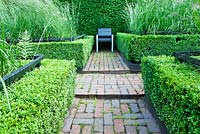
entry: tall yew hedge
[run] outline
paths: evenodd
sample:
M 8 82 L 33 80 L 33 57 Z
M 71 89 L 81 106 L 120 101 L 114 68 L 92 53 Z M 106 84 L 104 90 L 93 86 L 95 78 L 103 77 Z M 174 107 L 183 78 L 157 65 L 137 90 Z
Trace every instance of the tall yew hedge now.
M 126 30 L 127 22 L 128 24 L 126 17 L 125 17 L 123 12 L 125 5 L 126 4 L 124 0 L 83 0 L 81 3 L 79 14 L 79 27 L 78 31 L 81 33 L 90 34 L 95 34 L 98 28 L 101 27 L 111 27 L 113 32 L 115 33 L 118 31 L 124 31 Z
M 76 18 L 78 21 L 78 30 L 79 34 L 83 34 L 92 35 L 96 34 L 98 28 L 103 27 L 111 27 L 113 32 L 115 33 L 118 32 L 123 32 L 127 31 L 127 27 L 129 22 L 125 15 L 124 11 L 126 4 L 126 0 L 59 0 L 62 2 L 67 2 L 71 3 L 71 9 L 76 12 L 74 13 L 77 15 Z M 135 1 L 133 0 L 127 0 L 130 1 Z

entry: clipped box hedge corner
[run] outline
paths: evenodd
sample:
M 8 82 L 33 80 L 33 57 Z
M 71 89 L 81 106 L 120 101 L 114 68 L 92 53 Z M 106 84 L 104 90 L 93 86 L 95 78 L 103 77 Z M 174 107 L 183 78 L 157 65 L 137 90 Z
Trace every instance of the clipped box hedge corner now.
M 43 60 L 41 67 L 32 71 L 28 73 L 18 81 L 11 85 L 8 89 L 9 93 L 9 97 L 12 111 L 9 111 L 7 101 L 3 91 L 0 91 L 0 133 L 3 134 L 26 133 L 30 134 L 39 133 L 59 133 L 60 130 L 63 124 L 63 121 L 67 113 L 67 109 L 72 102 L 74 96 L 75 80 L 75 61 L 57 60 Z
M 171 134 L 199 134 L 200 132 L 200 91 L 200 73 L 196 69 L 191 66 L 177 62 L 173 57 L 159 56 L 157 57 L 147 57 L 143 58 L 142 63 L 142 75 L 144 82 L 145 93 L 150 100 L 154 107 L 158 116 L 164 123 L 168 129 Z
M 82 69 L 86 64 L 92 50 L 94 43 L 94 37 L 92 36 L 88 36 L 82 39 L 79 39 L 75 41 L 69 42 L 52 42 L 36 43 L 32 43 L 35 47 L 35 51 L 36 49 L 37 53 L 43 54 L 45 58 L 54 59 L 63 59 L 70 60 L 74 59 L 76 62 L 76 66 L 78 69 Z
M 124 55 L 126 59 L 132 62 L 139 63 L 140 63 L 143 56 L 150 56 L 167 55 L 169 56 L 173 54 L 173 52 L 180 51 L 190 51 L 200 49 L 200 35 L 191 35 L 187 34 L 181 35 L 138 35 L 122 33 L 117 33 L 116 37 L 116 41 L 117 49 Z

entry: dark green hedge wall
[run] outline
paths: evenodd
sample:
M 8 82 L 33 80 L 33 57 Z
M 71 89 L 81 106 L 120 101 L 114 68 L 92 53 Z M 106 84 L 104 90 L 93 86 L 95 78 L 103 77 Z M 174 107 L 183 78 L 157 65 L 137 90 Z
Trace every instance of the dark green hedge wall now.
M 115 33 L 118 32 L 125 32 L 127 28 L 127 23 L 128 23 L 125 15 L 124 12 L 125 4 L 126 6 L 125 0 L 81 0 L 80 8 L 79 9 L 78 26 L 78 30 L 80 34 L 85 34 L 92 35 L 96 34 L 98 28 L 103 27 L 111 27 L 113 32 Z
M 45 58 L 54 59 L 63 59 L 70 60 L 74 59 L 76 62 L 76 67 L 79 69 L 83 68 L 87 62 L 88 59 L 92 50 L 94 43 L 94 36 L 88 36 L 83 39 L 75 40 L 77 41 L 67 42 L 48 42 L 37 44 L 39 43 L 32 43 L 33 46 L 35 46 L 35 51 L 36 49 L 37 53 L 43 54 Z
M 75 11 L 76 18 L 78 21 L 77 29 L 79 34 L 83 34 L 92 35 L 96 34 L 98 28 L 103 27 L 111 27 L 113 32 L 113 33 L 122 32 L 126 32 L 128 28 L 127 27 L 129 23 L 129 20 L 125 14 L 124 10 L 126 6 L 126 2 L 130 3 L 134 3 L 138 0 L 59 0 L 62 4 L 66 3 L 70 3 L 71 5 L 71 11 L 73 12 Z
M 173 52 L 178 51 L 182 51 L 195 50 L 200 49 L 200 35 L 191 35 L 187 34 L 183 35 L 142 35 L 144 36 L 131 34 L 121 33 L 117 33 L 116 40 L 116 44 L 119 51 L 130 61 L 136 62 L 140 62 L 142 57 L 144 56 L 148 56 L 167 55 L 172 55 Z
M 158 57 L 146 57 L 142 59 L 142 76 L 144 81 L 145 95 L 147 95 L 154 107 L 159 118 L 164 122 L 168 129 L 171 134 L 199 134 L 200 132 L 200 91 L 200 87 L 199 85 L 200 81 L 199 72 L 192 67 L 175 61 L 173 57 L 160 56 Z

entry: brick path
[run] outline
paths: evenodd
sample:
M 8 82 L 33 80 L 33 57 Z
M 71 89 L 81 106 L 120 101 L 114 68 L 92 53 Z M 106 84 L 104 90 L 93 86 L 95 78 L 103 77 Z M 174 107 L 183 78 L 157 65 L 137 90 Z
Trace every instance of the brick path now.
M 64 120 L 64 125 L 61 131 L 61 134 L 161 134 L 160 130 L 155 120 L 147 108 L 146 104 L 143 99 L 144 93 L 143 86 L 143 82 L 141 78 L 141 74 L 133 74 L 129 73 L 129 69 L 123 61 L 119 54 L 117 52 L 113 53 L 106 51 L 97 53 L 93 53 L 88 61 L 87 66 L 83 69 L 84 73 L 77 75 L 76 83 L 77 85 L 75 91 L 75 99 L 73 105 L 69 111 L 68 117 Z
M 98 74 L 94 73 L 96 74 L 79 74 L 77 77 L 77 83 L 78 83 L 75 91 L 75 95 L 81 97 L 95 97 L 100 98 L 104 97 L 111 98 L 117 97 L 118 99 L 119 97 L 126 98 L 133 98 L 139 96 L 144 95 L 143 87 L 143 83 L 141 78 L 141 74 Z
M 118 52 L 111 53 L 110 51 L 101 51 L 97 53 L 93 52 L 90 57 L 87 64 L 83 70 L 83 73 L 94 72 L 102 73 L 100 72 L 107 73 L 105 72 L 111 73 L 115 72 L 117 73 L 122 72 L 127 73 L 125 72 L 130 72 L 129 68 L 128 67 L 124 62 Z
M 63 129 L 62 129 L 61 133 L 64 134 L 100 134 L 136 134 L 161 134 L 160 130 L 153 117 L 147 108 L 146 107 L 142 97 L 141 98 L 137 100 L 133 99 L 111 99 L 113 100 L 107 99 L 76 99 L 74 100 L 74 104 L 72 108 L 69 113 L 69 117 L 65 120 Z

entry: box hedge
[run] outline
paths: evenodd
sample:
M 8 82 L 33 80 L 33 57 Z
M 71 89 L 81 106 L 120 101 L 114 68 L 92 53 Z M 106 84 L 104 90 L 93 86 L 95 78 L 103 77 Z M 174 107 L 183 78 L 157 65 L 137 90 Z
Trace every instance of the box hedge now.
M 181 35 L 138 35 L 122 33 L 117 33 L 116 38 L 116 44 L 118 49 L 128 60 L 133 62 L 140 63 L 142 57 L 145 56 L 169 55 L 172 55 L 173 52 L 178 51 L 182 51 L 195 50 L 200 49 L 200 35 L 187 35 L 189 34 Z
M 144 81 L 145 95 L 147 95 L 154 107 L 159 118 L 164 122 L 168 129 L 171 134 L 199 134 L 200 132 L 200 77 L 200 73 L 191 66 L 177 62 L 173 57 L 161 56 L 156 57 L 146 57 L 142 59 L 142 76 Z
M 12 134 L 21 133 L 25 134 L 46 133 L 50 134 L 55 133 L 59 133 L 65 117 L 67 113 L 67 108 L 71 103 L 73 99 L 74 95 L 75 81 L 75 61 L 57 60 L 44 60 L 41 67 L 33 71 L 26 74 L 25 76 L 15 83 L 8 87 L 9 95 L 11 106 L 12 112 L 9 111 L 8 106 L 5 95 L 1 90 L 0 95 L 0 134 Z
M 75 41 L 69 42 L 52 42 L 36 43 L 32 43 L 35 47 L 35 51 L 36 49 L 37 53 L 43 54 L 45 58 L 54 59 L 63 59 L 70 60 L 75 59 L 77 68 L 83 68 L 87 62 L 88 59 L 92 50 L 94 43 L 94 37 L 92 36 L 88 36 L 83 39 L 79 39 Z

